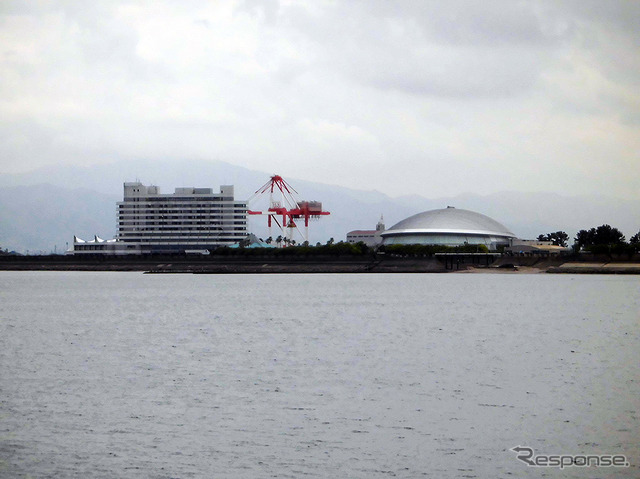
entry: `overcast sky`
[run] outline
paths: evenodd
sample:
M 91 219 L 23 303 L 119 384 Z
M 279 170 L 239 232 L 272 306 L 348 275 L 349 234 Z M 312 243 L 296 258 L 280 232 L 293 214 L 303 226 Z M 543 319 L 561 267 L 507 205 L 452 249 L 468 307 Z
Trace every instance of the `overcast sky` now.
M 607 0 L 549 1 L 490 0 L 404 1 L 373 0 L 243 1 L 1 1 L 0 6 L 0 159 L 3 173 L 27 171 L 44 165 L 105 163 L 124 159 L 219 160 L 280 175 L 400 195 L 414 193 L 430 197 L 512 190 L 557 192 L 571 195 L 593 193 L 640 200 L 640 2 Z M 203 179 L 203 186 L 217 186 L 216 179 Z

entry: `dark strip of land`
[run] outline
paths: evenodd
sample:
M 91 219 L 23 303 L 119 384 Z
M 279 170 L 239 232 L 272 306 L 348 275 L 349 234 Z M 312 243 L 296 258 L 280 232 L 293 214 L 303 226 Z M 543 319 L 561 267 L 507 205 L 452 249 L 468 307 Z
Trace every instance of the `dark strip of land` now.
M 151 255 L 147 256 L 71 256 L 0 256 L 0 270 L 27 271 L 139 271 L 151 273 L 197 273 L 228 274 L 273 273 L 355 273 L 378 272 L 390 273 L 397 272 L 447 272 L 444 264 L 433 258 L 378 258 L 370 256 L 362 257 L 317 257 L 305 258 L 202 256 L 186 256 L 182 255 L 166 256 Z
M 461 254 L 442 257 L 397 257 L 386 255 L 285 257 L 271 256 L 188 256 L 184 255 L 148 256 L 51 255 L 36 256 L 0 255 L 0 270 L 27 271 L 136 271 L 150 273 L 240 274 L 315 273 L 430 273 L 463 272 L 526 273 L 614 274 L 640 274 L 640 256 L 619 258 L 599 257 L 594 255 L 575 257 L 493 256 Z
M 581 263 L 573 262 L 571 263 L 566 263 L 556 267 L 552 267 L 547 270 L 548 273 L 583 274 L 640 274 L 640 263 L 622 263 L 618 262 L 598 263 Z

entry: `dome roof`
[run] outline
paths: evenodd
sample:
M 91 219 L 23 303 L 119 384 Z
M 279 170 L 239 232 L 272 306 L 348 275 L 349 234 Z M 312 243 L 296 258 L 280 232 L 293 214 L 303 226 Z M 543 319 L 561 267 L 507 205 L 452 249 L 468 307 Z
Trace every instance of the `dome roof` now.
M 425 233 L 444 234 L 442 233 L 457 234 L 484 235 L 511 237 L 516 237 L 505 226 L 485 215 L 467 210 L 448 207 L 443 209 L 439 209 L 422 212 L 402 220 L 383 233 L 382 236 L 388 236 L 406 234 Z

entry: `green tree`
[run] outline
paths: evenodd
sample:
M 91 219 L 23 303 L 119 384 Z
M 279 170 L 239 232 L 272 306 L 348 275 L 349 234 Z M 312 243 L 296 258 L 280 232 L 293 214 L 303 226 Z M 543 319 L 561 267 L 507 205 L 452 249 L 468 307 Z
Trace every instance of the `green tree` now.
M 625 237 L 618 229 L 606 224 L 600 226 L 596 228 L 594 236 L 594 244 L 599 245 L 610 245 L 625 244 Z
M 640 252 L 640 230 L 639 232 L 631 237 L 629 241 L 628 252 L 631 256 L 635 253 Z
M 593 244 L 593 236 L 595 233 L 595 227 L 590 230 L 583 230 L 585 229 L 579 231 L 574 239 L 574 242 L 577 248 L 580 249 L 589 246 Z
M 580 230 L 575 237 L 575 246 L 577 250 L 583 248 L 591 250 L 595 248 L 602 251 L 602 247 L 618 247 L 625 244 L 625 238 L 621 231 L 607 224 L 606 224 L 587 230 Z

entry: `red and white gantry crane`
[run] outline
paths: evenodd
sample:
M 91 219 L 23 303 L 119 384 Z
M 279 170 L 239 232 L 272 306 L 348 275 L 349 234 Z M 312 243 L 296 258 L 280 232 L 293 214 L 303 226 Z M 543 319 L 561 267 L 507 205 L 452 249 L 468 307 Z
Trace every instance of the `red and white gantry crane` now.
M 291 240 L 295 229 L 302 236 L 303 240 L 308 242 L 308 235 L 309 219 L 331 214 L 330 212 L 322 210 L 322 203 L 317 201 L 300 201 L 296 199 L 297 192 L 280 175 L 272 175 L 270 180 L 255 192 L 248 202 L 250 203 L 262 196 L 269 193 L 269 208 L 265 211 L 258 211 L 248 210 L 248 214 L 253 215 L 266 215 L 269 231 L 269 236 L 271 236 L 271 229 L 274 222 L 279 227 L 282 232 L 282 236 Z M 295 220 L 301 220 L 304 219 L 304 233 L 301 232 Z

